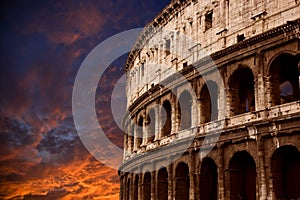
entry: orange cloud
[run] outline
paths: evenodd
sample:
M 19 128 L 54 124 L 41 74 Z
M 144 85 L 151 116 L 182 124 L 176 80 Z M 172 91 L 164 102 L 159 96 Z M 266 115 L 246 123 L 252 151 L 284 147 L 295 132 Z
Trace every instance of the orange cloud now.
M 53 174 L 48 174 L 47 177 L 35 179 L 31 179 L 20 182 L 4 182 L 0 183 L 0 193 L 4 194 L 3 199 L 19 198 L 31 198 L 40 196 L 49 199 L 56 197 L 63 200 L 80 199 L 106 199 L 115 200 L 119 199 L 119 187 L 117 171 L 102 165 L 90 156 L 85 160 L 79 160 L 62 167 L 57 168 Z

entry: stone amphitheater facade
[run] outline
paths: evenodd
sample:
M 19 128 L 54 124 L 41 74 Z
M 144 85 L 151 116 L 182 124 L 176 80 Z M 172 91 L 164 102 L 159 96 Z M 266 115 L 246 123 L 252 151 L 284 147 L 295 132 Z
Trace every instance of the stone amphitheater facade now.
M 126 87 L 128 116 L 124 122 L 127 132 L 124 139 L 124 160 L 119 169 L 120 184 L 120 200 L 173 200 L 198 199 L 205 200 L 230 199 L 234 200 L 245 199 L 300 199 L 300 93 L 299 89 L 300 51 L 300 0 L 174 0 L 145 27 L 128 57 L 125 68 L 127 79 Z M 181 39 L 186 37 L 190 40 Z

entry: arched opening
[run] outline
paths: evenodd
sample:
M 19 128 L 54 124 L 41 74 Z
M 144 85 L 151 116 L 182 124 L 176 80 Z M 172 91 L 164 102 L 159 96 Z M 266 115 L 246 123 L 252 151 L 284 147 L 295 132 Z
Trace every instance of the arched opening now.
M 203 200 L 217 200 L 218 188 L 217 190 L 218 178 L 217 167 L 214 161 L 210 158 L 206 157 L 207 158 L 204 158 L 201 165 L 200 180 L 200 199 Z
M 242 151 L 235 153 L 231 160 L 230 161 L 229 165 L 230 179 L 230 194 L 231 198 L 229 199 L 240 199 L 255 200 L 256 198 L 256 166 L 255 162 L 250 154 L 246 151 Z
M 142 116 L 141 115 L 138 121 L 138 124 L 136 138 L 137 144 L 137 148 L 141 148 L 140 147 L 142 143 L 143 133 L 143 126 L 144 120 Z
M 231 76 L 229 80 L 230 96 L 230 108 L 231 115 L 235 115 L 244 113 L 255 110 L 255 106 L 254 85 L 254 76 L 250 68 L 246 67 L 247 68 L 240 68 L 235 71 Z
M 178 164 L 178 165 L 176 168 L 176 174 L 175 172 L 176 177 L 175 178 L 176 182 L 175 189 L 175 199 L 178 200 L 189 200 L 189 187 L 190 183 L 189 178 L 189 168 L 187 164 L 182 162 Z
M 134 185 L 134 191 L 133 198 L 134 200 L 138 200 L 138 191 L 139 177 L 138 175 L 135 176 Z
M 180 96 L 179 98 L 179 102 L 180 118 L 180 130 L 183 130 L 191 127 L 192 123 L 192 99 L 190 94 L 188 91 L 184 91 Z
M 273 178 L 274 191 L 277 199 L 299 199 L 300 195 L 300 153 L 296 147 L 292 146 L 282 146 L 275 151 L 272 156 L 271 162 L 271 166 Z
M 130 198 L 130 187 L 131 189 L 130 184 L 131 184 L 130 177 L 127 181 L 126 189 L 125 193 L 126 193 L 125 197 L 126 195 L 126 200 L 129 200 Z
M 150 143 L 154 141 L 155 133 L 155 121 L 156 119 L 155 112 L 154 108 L 151 108 L 148 115 L 148 123 L 149 129 L 147 141 Z
M 300 96 L 299 87 L 299 72 L 298 65 L 299 59 L 292 55 L 287 53 L 284 53 L 275 58 L 271 64 L 269 73 L 270 79 L 271 99 L 272 105 L 278 105 L 297 100 L 299 100 Z
M 159 189 L 157 196 L 158 194 L 158 199 L 161 200 L 168 200 L 168 173 L 166 168 L 161 168 L 158 172 L 157 178 L 158 184 L 157 183 L 158 191 Z
M 218 92 L 218 87 L 216 83 L 212 81 L 208 81 L 202 88 L 200 94 L 200 112 L 201 110 L 200 119 L 200 123 L 206 123 L 210 121 L 213 121 L 218 119 L 218 97 L 219 99 Z
M 163 104 L 163 108 L 165 112 L 161 112 L 163 113 L 162 116 L 162 120 L 166 120 L 162 122 L 165 122 L 162 129 L 162 137 L 170 135 L 171 131 L 171 112 L 172 114 L 171 108 L 172 110 L 170 102 L 167 99 Z
M 146 200 L 150 200 L 151 198 L 151 176 L 150 172 L 146 172 L 144 175 L 143 186 L 143 199 Z

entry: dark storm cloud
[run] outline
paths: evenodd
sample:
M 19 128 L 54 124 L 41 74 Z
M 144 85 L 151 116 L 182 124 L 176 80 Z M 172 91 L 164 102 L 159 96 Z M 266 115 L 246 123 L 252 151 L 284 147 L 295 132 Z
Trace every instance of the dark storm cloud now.
M 86 198 L 117 199 L 119 189 L 117 172 L 103 165 L 90 155 L 81 143 L 73 123 L 71 104 L 72 87 L 78 70 L 83 60 L 93 48 L 108 37 L 125 30 L 144 26 L 168 1 L 123 1 L 119 0 L 111 1 L 98 1 L 94 0 L 82 1 L 39 1 L 1 1 L 0 10 L 1 37 L 0 76 L 0 199 L 14 198 L 37 199 L 82 199 Z M 111 93 L 116 83 L 123 73 L 124 57 L 122 61 L 116 62 L 107 71 L 99 82 L 96 98 L 96 106 L 99 122 L 107 135 L 117 146 L 122 146 L 122 132 L 114 122 L 110 108 Z

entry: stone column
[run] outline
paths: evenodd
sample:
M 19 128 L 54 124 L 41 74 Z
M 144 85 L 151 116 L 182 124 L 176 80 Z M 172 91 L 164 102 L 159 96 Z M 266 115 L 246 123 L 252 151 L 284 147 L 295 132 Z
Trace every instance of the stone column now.
M 260 200 L 266 200 L 267 198 L 267 189 L 266 180 L 264 159 L 265 155 L 264 148 L 264 142 L 260 137 L 257 142 L 258 156 L 258 179 L 259 177 L 258 184 L 259 185 L 258 187 Z
M 265 97 L 266 106 L 267 108 L 271 107 L 273 103 L 272 94 L 271 78 L 271 76 L 266 76 L 268 77 L 264 77 L 265 89 L 266 92 Z
M 194 186 L 195 200 L 199 200 L 200 198 L 200 176 L 199 167 L 195 167 L 195 175 L 194 182 L 195 182 Z M 196 155 L 199 155 L 197 152 Z
M 134 119 L 135 123 L 134 130 L 134 146 L 133 150 L 135 153 L 138 149 L 138 133 L 139 129 L 137 116 L 135 116 Z
M 173 104 L 172 111 L 172 133 L 178 133 L 179 129 L 180 117 L 179 108 L 178 101 L 177 101 L 173 99 L 172 100 L 172 106 Z M 174 110 L 173 108 L 174 106 Z
M 194 152 L 191 150 L 189 150 L 189 161 L 190 165 L 189 169 L 190 168 L 189 172 L 190 188 L 190 200 L 195 200 L 195 181 L 194 177 L 195 171 L 195 159 Z
M 172 94 L 170 102 L 171 104 L 171 134 L 177 133 L 178 130 L 176 125 L 177 123 L 177 121 L 176 121 L 178 109 L 177 108 L 177 103 L 176 99 Z
M 257 74 L 257 79 L 255 79 L 255 88 L 254 86 L 255 92 L 255 110 L 263 110 L 265 107 L 265 101 L 266 103 L 265 96 L 265 82 L 263 77 L 264 71 L 263 73 L 264 67 L 264 54 L 260 52 L 256 55 L 255 60 L 257 60 L 255 64 L 256 64 L 256 69 L 259 71 L 255 74 Z
M 223 144 L 218 144 L 217 146 L 218 150 L 219 160 L 217 165 L 218 167 L 218 199 L 221 200 L 225 200 L 225 188 L 224 171 L 224 157 Z
M 226 11 L 227 13 L 226 5 L 227 7 L 226 2 L 228 0 L 221 0 L 220 3 L 219 9 L 220 15 L 220 20 L 219 18 L 220 22 L 220 26 L 222 30 L 226 28 Z
M 134 130 L 131 130 L 135 128 L 134 127 L 131 123 L 130 125 L 130 128 L 128 134 L 128 152 L 131 154 L 133 150 L 133 142 L 134 144 L 133 138 L 135 136 L 131 134 L 133 133 L 134 134 Z
M 155 136 L 154 141 L 158 141 L 158 143 L 161 137 L 161 119 L 160 121 L 161 115 L 161 106 L 156 105 L 154 109 L 155 109 Z
M 134 173 L 131 173 L 130 175 L 130 179 L 131 183 L 130 181 L 129 195 L 129 200 L 133 200 L 134 192 Z
M 141 169 L 140 172 L 141 172 L 139 176 L 138 191 L 138 200 L 143 200 L 142 196 L 142 192 L 143 180 L 143 174 Z
M 124 147 L 123 160 L 125 159 L 128 153 L 128 140 L 129 136 L 128 133 L 124 133 Z
M 124 175 L 120 175 L 120 191 L 119 200 L 124 200 L 124 187 L 125 189 L 124 184 Z
M 155 174 L 156 176 L 156 171 L 152 171 L 151 174 L 151 200 L 156 200 L 157 198 L 156 191 L 155 193 L 156 187 L 156 178 Z
M 173 174 L 173 163 L 171 163 L 168 167 L 168 200 L 173 200 L 173 196 L 174 196 L 173 190 L 175 189 L 175 183 L 174 178 L 175 174 Z
M 224 90 L 224 85 L 223 80 L 220 80 L 217 82 L 218 86 L 218 97 L 217 101 L 218 107 L 218 119 L 224 119 L 226 117 L 227 113 L 226 100 L 227 102 L 226 94 L 226 90 Z M 221 76 L 223 77 L 222 73 Z
M 159 130 L 158 135 L 158 139 L 161 140 L 162 136 L 162 129 L 164 125 L 161 119 L 162 113 L 162 109 L 164 108 L 160 107 L 159 107 L 158 111 L 159 115 L 158 120 L 159 121 L 158 125 L 159 129 L 157 130 Z
M 269 190 L 268 199 L 271 200 L 276 200 L 276 197 L 273 184 L 273 176 L 270 166 L 268 172 L 270 177 L 269 178 Z
M 149 122 L 148 115 L 147 115 L 145 110 L 143 125 L 143 129 L 142 133 L 143 131 L 142 136 L 143 136 L 142 145 L 143 146 L 145 147 L 148 142 L 149 130 L 149 125 L 148 127 Z
M 255 79 L 255 109 L 256 111 L 261 110 L 263 110 L 265 107 L 264 102 L 265 104 L 265 100 L 264 83 L 263 76 L 260 74 L 258 74 L 257 79 Z
M 225 0 L 225 10 L 224 8 L 225 12 L 225 26 L 226 28 L 229 27 L 229 19 L 230 15 L 229 11 L 230 13 L 229 6 L 229 0 Z
M 194 127 L 198 125 L 199 118 L 198 115 L 198 109 L 199 105 L 197 99 L 196 94 L 191 96 L 195 98 L 192 99 L 192 111 L 191 115 L 192 114 L 191 118 L 192 120 L 192 124 L 191 122 L 192 127 Z
M 225 88 L 225 102 L 224 102 L 226 106 L 225 107 L 225 116 L 223 117 L 229 117 L 233 115 L 234 114 L 232 110 L 231 101 L 231 93 L 230 95 L 231 91 L 230 88 Z
M 230 199 L 230 173 L 229 166 L 225 166 L 225 159 L 224 161 L 224 169 L 223 167 L 224 171 L 223 169 L 224 179 L 224 189 L 225 189 L 224 193 L 225 197 L 224 199 Z

